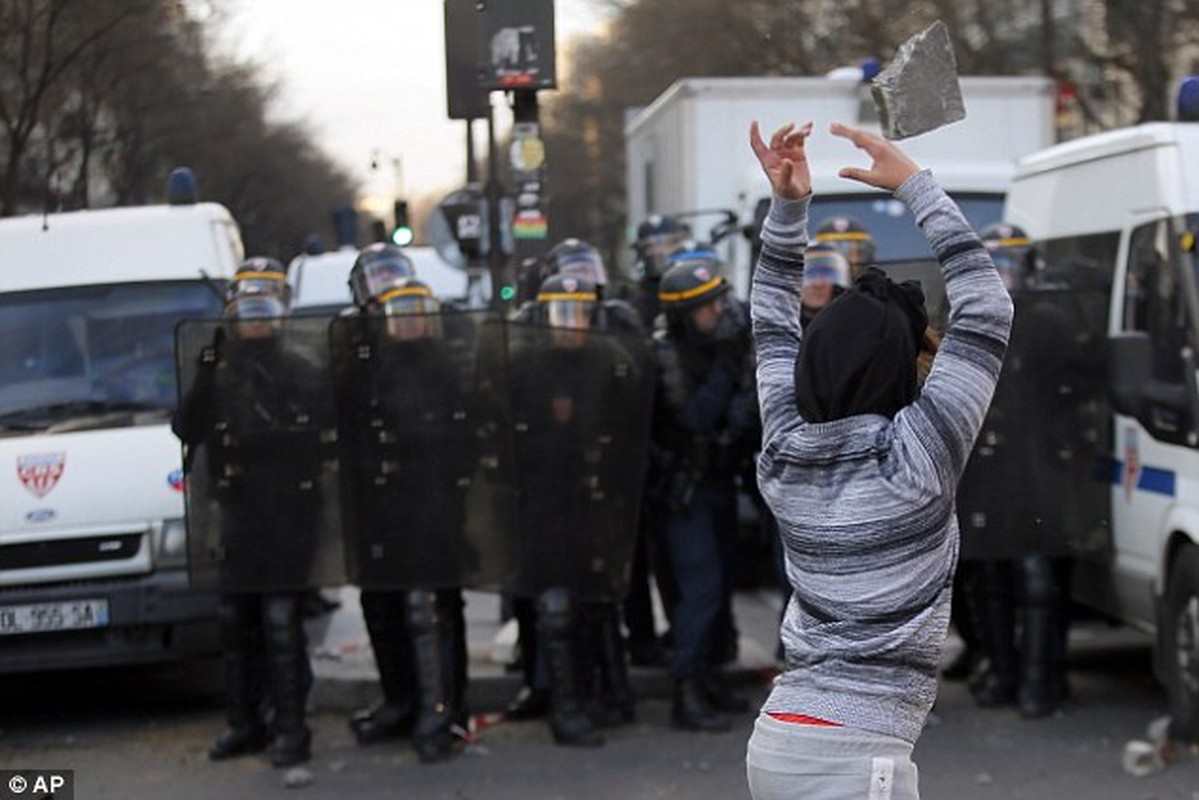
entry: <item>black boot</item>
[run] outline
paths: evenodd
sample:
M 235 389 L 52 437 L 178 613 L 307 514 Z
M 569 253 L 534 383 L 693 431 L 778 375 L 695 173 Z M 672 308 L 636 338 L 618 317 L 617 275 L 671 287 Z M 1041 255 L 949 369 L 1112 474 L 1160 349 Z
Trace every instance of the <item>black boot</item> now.
M 1015 703 L 1018 679 L 1015 644 L 1015 605 L 1013 565 L 1011 561 L 989 561 L 979 565 L 977 574 L 978 586 L 980 637 L 985 653 L 979 669 L 970 680 L 969 688 L 977 704 L 982 707 L 995 707 Z
M 404 616 L 404 597 L 402 592 L 362 591 L 361 604 L 379 675 L 384 701 L 373 708 L 355 712 L 349 723 L 359 744 L 368 744 L 402 737 L 410 734 L 415 716 L 412 699 L 414 681 L 412 648 L 407 633 Z
M 615 603 L 600 603 L 593 606 L 595 617 L 595 649 L 599 672 L 599 706 L 603 714 L 603 724 L 611 726 L 632 723 L 635 718 L 635 697 L 631 686 L 623 638 L 620 631 L 619 612 Z
M 300 616 L 298 596 L 289 594 L 269 595 L 266 600 L 267 638 L 274 717 L 274 734 L 269 749 L 270 762 L 276 767 L 288 767 L 308 761 L 310 757 L 311 733 L 306 724 L 306 700 L 310 677 L 305 638 Z
M 264 676 L 262 617 L 261 600 L 258 596 L 240 595 L 223 598 L 219 612 L 224 658 L 226 689 L 226 714 L 228 726 L 208 750 L 211 760 L 222 760 L 263 751 L 267 744 L 267 732 L 261 716 Z
M 707 665 L 712 668 L 716 668 L 736 662 L 739 656 L 739 634 L 733 618 L 731 604 L 731 597 L 726 597 L 712 628 L 712 634 L 709 638 L 709 647 Z
M 981 658 L 982 645 L 979 636 L 978 589 L 976 576 L 977 562 L 965 561 L 960 564 L 954 579 L 951 612 L 951 622 L 963 644 L 962 649 L 954 659 L 941 670 L 941 677 L 948 681 L 965 681 L 974 673 Z
M 541 689 L 526 685 L 521 687 L 517 695 L 507 707 L 507 718 L 514 721 L 520 721 L 543 718 L 549 713 L 550 699 L 548 690 Z
M 696 675 L 683 678 L 677 678 L 674 687 L 674 699 L 672 711 L 672 725 L 679 729 L 710 732 L 723 732 L 731 729 L 730 721 L 712 708 L 708 700 L 706 688 L 701 678 Z
M 414 590 L 406 594 L 409 633 L 413 644 L 417 703 L 417 718 L 412 734 L 413 745 L 422 763 L 431 763 L 448 759 L 459 751 L 464 743 L 459 699 L 455 695 L 455 665 L 449 663 L 455 651 L 453 643 L 454 631 L 452 625 L 443 617 L 434 591 Z
M 550 686 L 550 708 L 549 723 L 555 742 L 562 745 L 592 747 L 601 746 L 606 742 L 585 710 L 575 658 L 574 628 L 570 596 L 565 589 L 550 589 L 540 596 L 538 606 L 538 637 L 545 656 Z
M 700 680 L 704 687 L 707 700 L 715 711 L 727 713 L 747 713 L 750 707 L 748 701 L 734 693 L 721 676 L 709 672 L 701 673 Z
M 1027 556 L 1023 561 L 1025 600 L 1025 612 L 1022 640 L 1022 667 L 1019 691 L 1019 706 L 1022 716 L 1029 718 L 1045 717 L 1055 712 L 1064 698 L 1059 696 L 1063 682 L 1064 664 L 1060 663 L 1058 642 L 1062 625 L 1061 600 L 1058 595 L 1049 559 L 1044 556 Z

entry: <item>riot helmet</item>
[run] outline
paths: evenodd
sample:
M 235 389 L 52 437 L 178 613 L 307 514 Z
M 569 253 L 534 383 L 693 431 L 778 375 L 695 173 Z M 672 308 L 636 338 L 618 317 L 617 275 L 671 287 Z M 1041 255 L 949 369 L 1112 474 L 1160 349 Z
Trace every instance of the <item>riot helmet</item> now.
M 602 258 L 596 249 L 585 241 L 575 238 L 568 238 L 551 248 L 544 258 L 541 274 L 543 280 L 555 275 L 566 275 L 586 279 L 599 289 L 607 284 L 607 276 Z
M 439 337 L 441 333 L 440 318 L 440 303 L 428 286 L 415 278 L 405 278 L 397 281 L 374 299 L 387 319 L 387 328 L 389 335 L 396 339 L 409 340 L 422 338 Z
M 378 302 L 379 297 L 402 280 L 415 277 L 415 269 L 411 260 L 399 247 L 387 242 L 375 242 L 362 249 L 352 265 L 348 281 L 354 302 L 359 308 L 364 308 L 373 302 Z
M 705 257 L 679 258 L 662 276 L 658 289 L 658 298 L 670 327 L 676 330 L 682 328 L 685 333 L 710 334 L 724 312 L 724 297 L 732 288 L 721 273 L 722 264 L 718 259 Z
M 643 278 L 660 278 L 668 267 L 669 256 L 683 243 L 688 234 L 687 228 L 675 218 L 667 215 L 652 215 L 638 226 L 634 246 Z
M 222 317 L 235 323 L 234 330 L 238 338 L 247 340 L 262 339 L 271 336 L 278 325 L 278 319 L 286 315 L 288 310 L 289 288 L 286 282 L 286 272 L 281 263 L 272 258 L 256 257 L 247 260 L 238 268 L 230 285 Z
M 1030 241 L 1025 231 L 1019 227 L 997 221 L 985 227 L 980 233 L 980 238 L 988 251 L 1004 285 L 1009 291 L 1020 286 L 1031 263 L 1033 251 Z
M 846 258 L 850 267 L 850 277 L 855 278 L 867 266 L 875 261 L 876 248 L 871 233 L 860 221 L 848 216 L 833 216 L 823 221 L 816 229 L 815 243 L 829 244 L 839 250 Z
M 713 274 L 721 274 L 725 271 L 723 262 L 717 253 L 708 247 L 691 240 L 684 240 L 668 255 L 666 265 L 668 269 L 672 268 L 681 264 L 689 264 L 707 267 Z
M 598 294 L 596 284 L 587 278 L 569 275 L 554 275 L 545 280 L 539 289 L 536 300 L 544 309 L 548 324 L 554 327 L 576 329 L 589 329 L 598 301 Z
M 269 296 L 277 298 L 283 305 L 285 310 L 290 307 L 291 288 L 287 281 L 287 267 L 276 259 L 268 257 L 252 257 L 243 262 L 236 270 L 226 292 L 226 300 L 230 301 L 243 296 L 253 296 L 258 297 Z

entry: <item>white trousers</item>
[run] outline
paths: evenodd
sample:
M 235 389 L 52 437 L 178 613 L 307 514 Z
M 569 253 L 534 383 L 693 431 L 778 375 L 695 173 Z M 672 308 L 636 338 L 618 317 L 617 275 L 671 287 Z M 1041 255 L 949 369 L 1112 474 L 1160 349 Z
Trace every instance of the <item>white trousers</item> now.
M 761 712 L 758 717 L 748 744 L 746 762 L 750 793 L 755 800 L 918 800 L 918 772 L 911 757 L 913 745 L 901 739 L 851 728 L 799 724 L 779 721 Z

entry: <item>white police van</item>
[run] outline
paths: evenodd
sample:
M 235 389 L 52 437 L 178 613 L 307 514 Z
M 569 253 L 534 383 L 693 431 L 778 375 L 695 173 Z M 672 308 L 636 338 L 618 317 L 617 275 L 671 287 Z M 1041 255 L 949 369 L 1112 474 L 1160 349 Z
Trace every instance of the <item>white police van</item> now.
M 1199 376 L 1199 264 L 1194 247 L 1199 228 L 1199 122 L 1152 123 L 1103 133 L 1053 146 L 1021 160 L 1007 198 L 1005 221 L 1023 227 L 1035 244 L 1043 267 L 1067 275 L 1089 274 L 1088 285 L 1100 288 L 1098 311 L 1093 316 L 1107 355 L 1098 362 L 1102 375 L 1090 408 L 1103 408 L 1103 424 L 1095 428 L 1102 447 L 1094 469 L 1077 472 L 1078 485 L 1061 487 L 1064 500 L 1107 484 L 1093 513 L 1093 525 L 1076 563 L 1073 594 L 1082 603 L 1156 635 L 1155 670 L 1168 689 L 1175 732 L 1188 738 L 1199 735 Z M 1040 344 L 1070 359 L 1073 343 L 1068 339 Z
M 239 228 L 222 205 L 188 201 L 173 205 L 94 210 L 0 219 L 0 673 L 157 660 L 217 650 L 214 595 L 189 589 L 180 445 L 168 426 L 177 396 L 173 329 L 183 318 L 219 316 L 222 287 L 243 257 Z

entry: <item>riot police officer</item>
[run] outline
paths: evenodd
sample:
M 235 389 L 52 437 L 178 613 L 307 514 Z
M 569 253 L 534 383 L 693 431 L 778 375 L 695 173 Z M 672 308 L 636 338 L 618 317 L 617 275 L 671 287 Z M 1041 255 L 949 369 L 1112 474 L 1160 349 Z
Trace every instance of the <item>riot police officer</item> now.
M 186 461 L 191 485 L 202 485 L 219 507 L 219 550 L 223 555 L 219 616 L 225 659 L 227 728 L 209 750 L 210 759 L 222 760 L 268 749 L 271 763 L 282 768 L 309 759 L 311 735 L 305 721 L 305 700 L 311 679 L 300 609 L 309 562 L 314 552 L 319 503 L 320 434 L 312 425 L 318 414 L 311 400 L 312 387 L 321 385 L 317 368 L 283 346 L 277 332 L 289 305 L 285 268 L 276 259 L 251 258 L 238 269 L 229 288 L 223 320 L 210 345 L 202 349 L 193 380 L 173 421 L 173 429 L 187 447 Z M 192 469 L 201 450 L 208 468 L 195 475 Z M 251 475 L 270 475 L 270 481 L 251 480 Z M 199 540 L 207 533 L 192 529 L 191 536 Z
M 636 497 L 621 503 L 621 491 L 642 486 L 635 464 L 620 460 L 637 448 L 637 437 L 627 434 L 642 425 L 639 459 L 644 460 L 644 421 L 621 419 L 634 397 L 615 391 L 611 356 L 627 341 L 633 349 L 645 342 L 639 337 L 617 337 L 598 342 L 593 334 L 600 309 L 595 284 L 586 278 L 561 274 L 544 281 L 534 306 L 510 327 L 513 411 L 516 419 L 522 553 L 517 593 L 526 686 L 510 714 L 528 718 L 534 698 L 548 703 L 549 724 L 556 743 L 593 747 L 604 743 L 596 725 L 631 721 L 634 705 L 611 583 L 589 587 L 594 560 L 580 557 L 580 551 L 600 540 L 632 541 L 635 518 L 619 516 L 636 507 Z M 615 575 L 624 577 L 617 554 L 600 549 L 597 560 L 617 564 Z M 635 383 L 631 368 L 618 371 L 625 381 Z M 644 383 L 644 408 L 647 412 L 651 384 Z
M 604 297 L 608 282 L 608 274 L 602 257 L 592 245 L 581 239 L 570 237 L 558 243 L 547 252 L 535 270 L 529 270 L 528 278 L 535 281 L 534 291 L 526 302 L 519 307 L 513 316 L 516 321 L 527 321 L 542 316 L 544 309 L 539 307 L 536 297 L 545 281 L 554 276 L 561 275 L 585 279 L 593 285 L 598 299 L 592 310 L 594 317 L 593 322 L 599 329 L 640 334 L 647 329 L 642 326 L 635 308 L 623 299 Z
M 729 729 L 729 721 L 719 713 L 717 706 L 742 707 L 715 685 L 707 668 L 720 627 L 719 620 L 730 593 L 736 538 L 736 477 L 756 447 L 757 419 L 748 317 L 744 306 L 732 297 L 719 260 L 702 258 L 679 261 L 664 274 L 658 290 L 666 325 L 654 333 L 659 365 L 653 434 L 655 449 L 663 458 L 655 467 L 665 506 L 664 534 L 679 593 L 672 620 L 673 646 L 670 669 L 675 685 L 672 721 L 678 728 L 717 731 Z
M 338 405 L 343 422 L 343 474 L 348 504 L 354 504 L 359 538 L 369 537 L 370 545 L 358 544 L 360 599 L 380 678 L 383 703 L 352 715 L 350 726 L 361 745 L 408 735 L 422 762 L 440 761 L 458 752 L 466 737 L 467 652 L 462 592 L 450 567 L 425 588 L 399 587 L 383 568 L 366 570 L 363 550 L 389 548 L 419 554 L 422 541 L 452 562 L 458 554 L 447 553 L 461 538 L 461 519 L 452 499 L 438 505 L 445 515 L 406 515 L 413 503 L 401 490 L 413 468 L 442 476 L 444 498 L 451 498 L 456 477 L 453 453 L 433 463 L 413 464 L 413 459 L 427 459 L 447 445 L 434 439 L 452 425 L 458 381 L 441 336 L 440 305 L 427 286 L 416 279 L 410 260 L 395 246 L 380 242 L 363 249 L 348 277 L 359 318 L 337 321 L 335 330 L 349 331 L 352 340 L 337 348 Z
M 1051 540 L 1037 542 L 1031 531 L 1007 530 L 1001 534 L 1018 552 L 1003 558 L 977 557 L 969 535 L 963 541 L 962 600 L 976 629 L 977 666 L 968 683 L 977 704 L 987 707 L 1015 704 L 1026 718 L 1044 717 L 1059 708 L 1068 696 L 1065 659 L 1070 562 Z M 1006 454 L 998 460 L 1011 471 L 997 478 L 1035 506 L 1047 502 L 1060 508 L 1064 500 L 1037 498 L 1033 466 L 1046 460 L 1042 445 L 1018 434 L 1019 414 L 1028 402 L 1071 396 L 1058 390 L 1071 377 L 1060 373 L 1060 359 L 1047 369 L 1040 368 L 1037 353 L 1061 346 L 1068 337 L 1070 325 L 1061 318 L 1066 311 L 1059 297 L 1038 302 L 1032 283 L 1036 273 L 1035 254 L 1023 229 L 1004 223 L 992 223 L 979 232 L 1007 289 L 1014 294 L 1017 310 L 1007 361 L 987 423 L 988 434 L 993 430 Z M 962 482 L 966 497 L 978 479 L 973 460 Z M 1047 532 L 1053 528 L 1053 520 L 1044 517 L 1040 523 Z M 1038 405 L 1035 413 L 1053 413 L 1051 409 Z
M 856 279 L 864 268 L 874 263 L 876 252 L 873 236 L 865 225 L 855 218 L 844 216 L 834 216 L 826 219 L 817 226 L 814 243 L 831 245 L 841 252 L 849 262 L 851 282 Z
M 575 238 L 566 238 L 548 251 L 538 270 L 541 280 L 537 297 L 521 306 L 513 316 L 513 321 L 560 326 L 566 307 L 574 313 L 584 309 L 588 316 L 585 327 L 596 330 L 622 332 L 637 336 L 644 335 L 636 312 L 627 302 L 617 299 L 604 299 L 602 295 L 607 282 L 607 273 L 601 256 L 588 242 Z M 586 638 L 593 646 L 585 656 L 587 661 L 600 664 L 601 700 L 593 714 L 613 724 L 630 721 L 634 713 L 634 702 L 628 678 L 625 643 L 620 631 L 620 613 L 612 604 L 581 604 L 576 616 L 584 621 L 591 634 Z M 550 708 L 546 679 L 538 677 L 539 641 L 535 602 L 528 598 L 513 599 L 513 610 L 519 626 L 519 639 L 524 686 L 507 710 L 511 719 L 539 718 Z M 561 300 L 551 302 L 544 299 L 560 292 L 548 292 L 546 283 L 556 277 L 578 278 L 594 298 L 571 303 Z
M 682 246 L 689 233 L 688 228 L 673 216 L 656 214 L 650 216 L 639 225 L 633 247 L 636 259 L 634 269 L 637 277 L 638 291 L 633 304 L 639 309 L 643 323 L 647 330 L 651 330 L 659 313 L 658 288 L 661 278 L 667 269 L 669 257 Z

